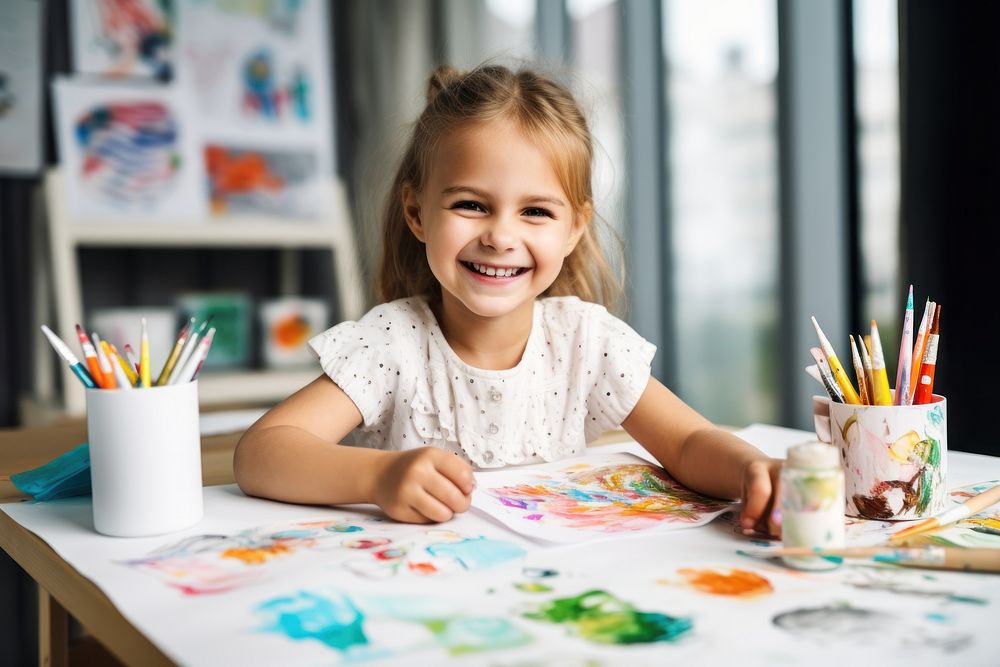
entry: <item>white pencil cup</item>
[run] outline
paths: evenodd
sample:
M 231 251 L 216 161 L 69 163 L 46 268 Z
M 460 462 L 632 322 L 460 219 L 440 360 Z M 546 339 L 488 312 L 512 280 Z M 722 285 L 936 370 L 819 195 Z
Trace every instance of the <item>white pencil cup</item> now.
M 201 520 L 203 511 L 201 459 L 197 381 L 182 384 L 136 389 L 90 389 L 86 390 L 88 431 L 90 450 L 94 524 L 96 531 L 109 536 L 132 537 L 156 535 L 186 528 Z

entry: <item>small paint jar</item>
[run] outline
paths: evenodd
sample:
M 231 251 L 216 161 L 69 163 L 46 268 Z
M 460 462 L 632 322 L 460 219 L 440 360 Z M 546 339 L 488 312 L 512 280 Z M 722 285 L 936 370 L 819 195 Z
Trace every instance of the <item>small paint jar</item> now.
M 781 508 L 783 545 L 788 548 L 827 549 L 844 547 L 845 521 L 844 475 L 838 449 L 829 444 L 813 442 L 790 447 L 781 476 Z M 808 570 L 821 570 L 837 568 L 839 560 L 813 556 L 783 556 L 784 563 L 794 568 Z

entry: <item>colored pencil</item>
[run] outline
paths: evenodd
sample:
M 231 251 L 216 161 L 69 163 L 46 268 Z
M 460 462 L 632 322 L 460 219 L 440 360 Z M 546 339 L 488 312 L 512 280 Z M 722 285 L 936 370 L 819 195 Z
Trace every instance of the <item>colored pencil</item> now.
M 933 318 L 928 333 L 925 351 L 920 365 L 918 382 L 913 399 L 913 405 L 929 403 L 932 399 L 937 354 L 939 342 L 941 304 L 935 307 Z
M 806 547 L 749 549 L 738 551 L 743 555 L 759 558 L 768 558 L 780 556 L 814 556 L 837 562 L 847 558 L 867 559 L 875 562 L 923 568 L 987 572 L 1000 572 L 1000 550 L 987 548 L 966 548 L 935 546 L 911 547 L 876 546 L 872 547 L 850 547 L 839 549 L 813 549 Z
M 146 319 L 141 317 L 140 365 L 140 375 L 142 387 L 149 388 L 151 385 L 151 375 L 149 351 L 149 346 Z
M 60 338 L 45 325 L 41 325 L 41 330 L 57 353 L 63 358 L 80 381 L 88 388 L 97 388 L 97 385 L 82 363 L 78 360 L 64 341 Z
M 125 362 L 122 361 L 111 344 L 107 341 L 101 341 L 102 346 L 111 363 L 116 382 L 119 388 L 127 390 L 131 390 L 133 387 L 123 366 Z
M 117 388 L 117 383 L 112 366 L 99 336 L 96 332 L 92 332 L 91 336 L 100 365 L 101 371 L 105 382 L 104 389 L 113 389 Z
M 910 399 L 909 390 L 912 358 L 914 309 L 913 302 L 913 288 L 912 283 L 909 287 L 907 300 L 905 308 L 897 367 L 894 400 L 894 405 L 907 405 Z
M 211 316 L 199 326 L 197 331 L 190 332 L 186 342 L 175 365 L 175 369 L 168 381 L 168 384 L 178 384 L 180 381 L 177 377 L 177 369 L 185 366 L 192 355 L 197 348 L 197 342 L 206 329 L 212 318 Z
M 138 375 L 141 369 L 141 365 L 136 358 L 133 349 L 130 344 L 126 343 L 124 347 L 124 351 L 127 359 L 130 365 L 135 371 L 137 382 L 139 379 Z
M 114 345 L 109 343 L 110 348 L 115 357 L 115 360 L 122 369 L 128 384 L 132 387 L 134 387 L 139 378 L 135 369 L 130 362 L 118 350 Z
M 99 387 L 104 388 L 106 384 L 94 346 L 81 326 L 77 323 L 75 326 L 82 351 L 89 370 L 95 384 Z
M 866 386 L 868 393 L 869 400 L 871 405 L 875 405 L 874 394 L 874 378 L 871 357 L 868 348 L 870 344 L 870 336 L 862 336 L 858 333 L 859 345 L 859 350 L 865 375 Z
M 970 498 L 963 503 L 947 510 L 936 516 L 905 528 L 890 536 L 891 541 L 901 540 L 919 534 L 926 533 L 956 522 L 978 513 L 991 506 L 1000 502 L 1000 483 L 991 488 Z M 997 556 L 1000 558 L 1000 551 Z
M 871 356 L 874 388 L 873 395 L 875 405 L 892 405 L 893 397 L 888 381 L 883 352 L 876 321 L 871 319 Z
M 192 381 L 197 375 L 203 364 L 213 341 L 216 329 L 211 327 L 194 353 L 192 354 L 184 367 L 177 372 L 176 379 L 177 383 L 184 383 Z
M 156 381 L 157 386 L 162 386 L 168 383 L 170 376 L 173 371 L 190 332 L 193 328 L 195 323 L 195 318 L 191 317 L 189 321 L 183 326 L 173 347 Z
M 820 344 L 822 351 L 826 358 L 833 376 L 837 384 L 844 396 L 844 402 L 852 404 L 860 404 L 861 401 L 835 353 L 834 349 L 829 341 L 821 329 L 814 315 L 811 320 L 815 328 Z
M 919 369 L 926 343 L 926 335 L 933 315 L 934 303 L 928 298 L 925 303 L 925 307 L 916 336 L 911 361 L 911 369 L 908 404 L 912 404 L 913 395 L 915 391 L 919 373 Z
M 858 384 L 859 394 L 862 403 L 869 406 L 871 403 L 866 383 L 866 376 L 856 343 L 852 334 L 850 340 L 853 366 Z
M 818 347 L 811 347 L 810 352 L 815 361 L 825 388 L 832 401 L 839 403 L 845 403 L 844 396 L 836 382 L 830 369 L 826 358 Z

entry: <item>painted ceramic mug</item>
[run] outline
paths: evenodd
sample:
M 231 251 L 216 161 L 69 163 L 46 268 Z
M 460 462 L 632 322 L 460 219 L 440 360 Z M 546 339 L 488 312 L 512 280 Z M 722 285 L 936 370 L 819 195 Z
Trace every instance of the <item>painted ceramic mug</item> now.
M 884 520 L 909 520 L 934 516 L 944 509 L 947 496 L 946 473 L 947 451 L 946 398 L 934 394 L 931 403 L 911 406 L 876 406 L 835 403 L 824 397 L 813 397 L 813 409 L 817 438 L 839 448 L 845 475 L 846 515 L 856 517 Z

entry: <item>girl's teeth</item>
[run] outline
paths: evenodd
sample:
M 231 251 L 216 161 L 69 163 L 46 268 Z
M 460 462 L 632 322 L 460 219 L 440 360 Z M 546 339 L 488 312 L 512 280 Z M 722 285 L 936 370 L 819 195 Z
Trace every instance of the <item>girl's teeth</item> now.
M 484 275 L 502 277 L 509 277 L 515 275 L 519 270 L 512 268 L 502 269 L 498 269 L 494 267 L 489 267 L 470 262 L 469 265 L 475 270 Z

